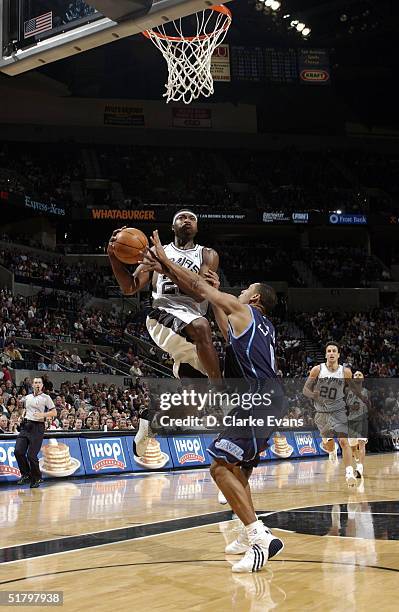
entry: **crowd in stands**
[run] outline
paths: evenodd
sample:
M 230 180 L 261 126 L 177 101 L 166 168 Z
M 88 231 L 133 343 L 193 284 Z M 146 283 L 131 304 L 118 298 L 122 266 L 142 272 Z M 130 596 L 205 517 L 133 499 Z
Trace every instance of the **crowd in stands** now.
M 339 209 L 349 212 L 368 212 L 371 204 L 377 212 L 397 210 L 399 159 L 393 155 L 385 155 L 360 151 L 325 150 L 321 151 L 301 151 L 293 147 L 278 151 L 260 151 L 236 149 L 220 149 L 126 146 L 99 146 L 64 143 L 60 146 L 48 143 L 40 145 L 5 143 L 0 148 L 0 188 L 27 194 L 41 201 L 58 203 L 67 206 L 102 206 L 109 208 L 130 208 L 159 205 L 165 207 L 186 205 L 223 210 L 253 209 L 295 211 L 331 211 Z M 90 186 L 91 178 L 97 181 L 95 189 Z
M 399 157 L 397 153 L 391 154 L 380 153 L 375 151 L 365 150 L 358 150 L 354 151 L 348 150 L 336 152 L 336 155 L 346 167 L 352 171 L 359 181 L 361 185 L 371 188 L 383 190 L 396 201 L 396 210 L 399 197 Z M 389 198 L 386 202 L 386 206 L 391 206 L 385 212 L 392 210 L 393 201 Z
M 55 293 L 42 290 L 33 300 L 20 296 L 13 296 L 10 290 L 1 289 L 0 297 L 0 364 L 19 368 L 36 363 L 37 369 L 44 371 L 75 371 L 108 374 L 114 374 L 121 370 L 121 365 L 127 364 L 134 374 L 139 376 L 148 374 L 148 369 L 136 353 L 132 359 L 133 351 L 132 347 L 126 349 L 125 353 L 118 348 L 123 344 L 124 332 L 126 328 L 126 316 L 119 314 L 114 307 L 109 312 L 96 309 L 74 308 L 70 302 L 58 304 Z M 22 340 L 41 339 L 41 346 L 27 344 L 24 350 L 16 348 L 15 338 Z M 95 344 L 111 347 L 111 355 L 116 354 L 113 360 L 108 358 L 107 353 L 98 353 Z M 65 343 L 75 342 L 80 345 L 79 352 L 61 345 Z
M 83 430 L 102 431 L 137 431 L 139 417 L 142 411 L 150 407 L 157 408 L 157 396 L 160 388 L 152 389 L 138 377 L 132 380 L 130 386 L 121 387 L 111 382 L 107 383 L 89 382 L 87 378 L 83 378 L 77 382 L 64 381 L 56 389 L 51 380 L 51 375 L 43 374 L 44 390 L 53 398 L 58 415 L 46 421 L 46 429 L 52 431 L 78 432 Z M 369 425 L 375 433 L 399 428 L 399 391 L 396 385 L 390 384 L 389 380 L 366 380 L 365 385 L 369 391 L 371 402 L 369 413 Z M 24 413 L 24 397 L 32 391 L 32 380 L 28 377 L 18 386 L 10 379 L 0 381 L 0 434 L 18 432 Z M 305 427 L 314 427 L 314 404 L 302 395 L 303 378 L 285 379 L 285 389 L 288 402 L 288 418 L 303 418 Z
M 50 378 L 46 373 L 43 377 L 44 383 L 44 391 L 52 397 L 57 411 L 57 416 L 46 422 L 46 428 L 50 430 L 79 431 L 83 429 L 95 431 L 100 430 L 137 430 L 139 411 L 148 407 L 150 403 L 148 387 L 137 378 L 128 389 L 112 384 L 89 383 L 87 378 L 82 379 L 77 383 L 63 382 L 56 391 Z M 0 384 L 0 433 L 15 433 L 23 417 L 24 406 L 23 399 L 27 394 L 32 392 L 32 382 L 31 378 L 25 378 L 23 383 L 18 387 L 11 381 Z
M 255 245 L 246 240 L 241 240 L 236 243 L 215 244 L 214 248 L 220 253 L 221 265 L 224 273 L 231 286 L 246 286 L 262 278 L 266 278 L 270 281 L 285 281 L 291 286 L 305 286 L 304 282 L 292 264 L 293 259 L 299 259 L 297 249 L 294 254 L 289 248 L 277 244 L 273 246 L 257 240 Z
M 305 313 L 295 315 L 295 321 L 304 332 L 306 337 L 314 340 L 317 344 L 322 349 L 329 340 L 338 341 L 341 347 L 341 360 L 351 366 L 353 370 L 361 370 L 366 377 L 382 378 L 399 377 L 399 314 L 397 308 L 380 308 L 371 311 L 352 314 L 337 312 L 328 312 L 321 310 L 313 314 Z
M 102 269 L 95 263 L 80 261 L 69 263 L 63 258 L 50 259 L 41 253 L 34 253 L 15 248 L 2 247 L 0 251 L 0 264 L 13 273 L 16 282 L 34 284 L 42 286 L 76 292 L 90 291 L 94 296 L 107 297 L 107 289 L 113 282 L 108 269 Z
M 389 271 L 385 269 L 377 258 L 368 254 L 365 249 L 360 248 L 334 245 L 335 246 L 321 246 L 304 249 L 300 255 L 300 258 L 305 261 L 313 273 L 323 286 L 330 287 L 369 287 L 373 281 L 390 280 L 390 275 Z
M 167 203 L 193 205 L 206 208 L 213 205 L 217 202 L 221 209 L 234 207 L 235 203 L 215 160 L 215 154 L 209 150 L 193 149 L 129 147 L 108 147 L 98 152 L 102 174 L 121 183 L 126 199 L 125 203 L 142 206 L 144 203 L 163 204 Z
M 70 205 L 72 200 L 71 191 L 71 182 L 83 179 L 82 165 L 76 151 L 77 146 L 64 143 L 60 146 L 47 143 L 40 146 L 24 143 L 3 143 L 0 147 L 0 188 L 16 193 L 28 194 L 33 198 L 43 202 L 58 204 Z

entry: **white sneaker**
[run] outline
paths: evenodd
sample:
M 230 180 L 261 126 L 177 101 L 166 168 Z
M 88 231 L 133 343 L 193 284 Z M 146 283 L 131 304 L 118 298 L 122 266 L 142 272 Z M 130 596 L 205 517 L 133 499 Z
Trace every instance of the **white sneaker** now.
M 241 527 L 239 531 L 238 537 L 232 542 L 225 547 L 225 554 L 236 555 L 245 553 L 250 547 L 248 537 L 245 527 L 241 522 Z
M 250 547 L 248 536 L 244 525 L 240 520 L 239 526 L 233 531 L 238 531 L 238 537 L 232 542 L 225 547 L 225 554 L 234 555 L 242 554 L 246 552 Z M 270 529 L 264 525 L 263 526 L 267 534 L 271 534 Z
M 218 500 L 219 504 L 226 505 L 228 503 L 227 500 L 223 494 L 221 490 L 219 490 L 218 493 Z
M 266 564 L 269 559 L 277 555 L 283 550 L 284 546 L 283 542 L 265 530 L 265 532 L 261 537 L 257 536 L 256 541 L 250 542 L 250 546 L 246 552 L 243 558 L 232 566 L 232 571 L 236 573 L 248 573 L 260 571 Z
M 356 465 L 355 474 L 356 478 L 360 478 L 360 479 L 364 477 L 364 469 L 363 464 L 359 463 L 356 463 Z
M 144 456 L 147 449 L 148 445 L 150 439 L 156 437 L 151 428 L 149 421 L 140 417 L 138 431 L 134 439 L 136 450 L 136 456 L 140 457 Z
M 346 469 L 346 482 L 349 487 L 355 486 L 356 484 L 356 478 L 353 471 L 353 467 L 349 467 L 347 468 Z

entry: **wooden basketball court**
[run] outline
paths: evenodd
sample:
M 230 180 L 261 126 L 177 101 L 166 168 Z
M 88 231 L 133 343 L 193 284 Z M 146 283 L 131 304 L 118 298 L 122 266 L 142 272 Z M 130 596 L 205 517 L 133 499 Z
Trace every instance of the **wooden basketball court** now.
M 283 611 L 392 610 L 397 608 L 397 586 L 399 567 L 399 453 L 367 456 L 364 484 L 351 491 L 345 484 L 342 463 L 337 466 L 324 459 L 265 463 L 253 473 L 252 484 L 256 509 L 267 515 L 264 520 L 284 541 L 286 549 L 258 574 L 231 574 L 231 564 L 237 557 L 225 557 L 224 546 L 236 536 L 237 521 L 232 521 L 228 506 L 218 505 L 216 489 L 207 470 L 137 475 L 46 483 L 38 489 L 10 486 L 0 488 L 1 561 L 0 570 L 1 591 L 63 591 L 65 610 L 160 610 L 220 610 Z

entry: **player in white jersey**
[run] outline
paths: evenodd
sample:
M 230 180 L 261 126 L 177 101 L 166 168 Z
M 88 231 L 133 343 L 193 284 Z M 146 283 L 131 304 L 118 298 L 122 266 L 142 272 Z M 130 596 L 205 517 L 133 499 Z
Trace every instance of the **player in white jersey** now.
M 335 445 L 333 438 L 337 437 L 342 450 L 343 459 L 346 470 L 346 481 L 349 487 L 356 485 L 356 479 L 353 469 L 351 448 L 348 441 L 348 420 L 346 411 L 345 386 L 352 377 L 351 369 L 339 364 L 339 344 L 330 341 L 326 346 L 326 362 L 313 367 L 303 389 L 304 395 L 314 401 L 316 412 L 314 421 L 323 439 L 323 446 L 330 441 Z
M 364 436 L 367 430 L 369 399 L 368 390 L 363 387 L 364 377 L 362 371 L 356 371 L 353 376 L 353 384 L 357 386 L 358 395 L 351 389 L 347 389 L 346 394 L 346 402 L 348 410 L 349 436 L 349 443 L 356 462 L 355 474 L 357 478 L 363 478 L 364 472 L 365 449 L 368 439 L 365 437 L 359 437 L 359 435 Z
M 156 344 L 170 355 L 174 360 L 173 373 L 178 378 L 208 377 L 214 380 L 221 379 L 219 359 L 212 341 L 211 329 L 208 321 L 205 317 L 208 305 L 207 301 L 198 302 L 195 298 L 181 292 L 178 287 L 163 275 L 160 267 L 152 273 L 152 310 L 147 317 L 146 323 L 148 332 Z M 186 209 L 177 212 L 173 217 L 172 228 L 174 235 L 174 241 L 164 247 L 169 258 L 177 264 L 203 276 L 210 270 L 217 272 L 220 258 L 215 250 L 193 243 L 198 231 L 196 214 Z M 108 246 L 108 254 L 115 277 L 124 295 L 132 295 L 145 288 L 150 281 L 151 273 L 145 270 L 143 265 L 139 265 L 132 275 L 113 253 L 113 243 L 120 229 L 114 231 Z M 136 438 L 136 450 L 140 456 L 144 454 L 148 441 L 145 430 L 148 430 L 148 421 L 141 414 L 139 434 Z

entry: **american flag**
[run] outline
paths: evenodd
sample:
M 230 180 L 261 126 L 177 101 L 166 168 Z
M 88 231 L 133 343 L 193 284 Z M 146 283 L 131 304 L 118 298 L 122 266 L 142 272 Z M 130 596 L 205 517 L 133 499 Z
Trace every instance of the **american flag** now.
M 24 37 L 25 39 L 36 35 L 42 32 L 52 29 L 52 12 L 49 12 L 24 22 Z

